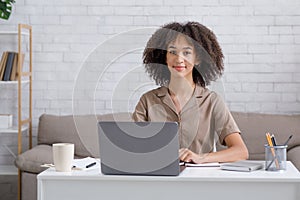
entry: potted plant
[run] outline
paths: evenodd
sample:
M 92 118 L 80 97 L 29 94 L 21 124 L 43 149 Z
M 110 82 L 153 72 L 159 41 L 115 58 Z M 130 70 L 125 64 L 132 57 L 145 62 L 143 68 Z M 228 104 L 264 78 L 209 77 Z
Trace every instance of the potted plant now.
M 7 18 L 9 18 L 12 11 L 12 4 L 15 3 L 15 0 L 0 0 L 0 18 L 7 20 L 9 19 Z

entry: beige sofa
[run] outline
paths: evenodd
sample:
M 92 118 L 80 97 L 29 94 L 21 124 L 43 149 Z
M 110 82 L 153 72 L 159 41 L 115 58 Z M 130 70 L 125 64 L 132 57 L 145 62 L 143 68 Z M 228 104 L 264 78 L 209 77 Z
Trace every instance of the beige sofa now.
M 111 120 L 128 121 L 131 117 L 129 113 L 120 113 L 116 114 L 98 115 L 97 117 L 89 115 L 83 116 L 76 116 L 74 121 L 73 116 L 57 116 L 44 114 L 39 118 L 38 135 L 38 145 L 18 156 L 15 162 L 16 166 L 22 171 L 22 200 L 35 200 L 37 193 L 37 184 L 36 175 L 45 169 L 39 166 L 45 163 L 52 163 L 52 144 L 58 142 L 67 142 L 75 144 L 75 157 L 84 157 L 88 156 L 99 157 L 98 143 L 97 136 L 97 120 Z M 254 159 L 259 160 L 264 159 L 264 144 L 266 143 L 265 134 L 267 132 L 273 133 L 277 137 L 277 142 L 281 144 L 293 133 L 293 137 L 288 146 L 288 160 L 292 161 L 295 166 L 300 170 L 300 128 L 299 124 L 300 120 L 300 115 L 277 115 L 233 112 L 232 114 L 240 128 L 245 142 L 248 148 L 250 156 L 249 159 Z

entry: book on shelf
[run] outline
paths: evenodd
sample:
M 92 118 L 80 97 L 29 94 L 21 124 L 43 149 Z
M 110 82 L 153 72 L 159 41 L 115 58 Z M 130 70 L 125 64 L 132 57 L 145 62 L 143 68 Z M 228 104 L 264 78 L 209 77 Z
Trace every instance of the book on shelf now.
M 14 62 L 13 61 L 13 66 L 10 78 L 11 81 L 16 81 L 18 78 L 18 53 L 15 53 Z M 23 64 L 25 55 L 22 52 L 21 57 L 21 58 L 19 62 L 21 63 L 21 72 L 22 70 Z
M 5 69 L 5 67 L 7 59 L 8 52 L 3 52 L 1 59 L 0 66 L 0 81 L 2 81 Z
M 6 60 L 5 70 L 4 72 L 3 81 L 9 81 L 10 79 L 10 77 L 12 69 L 14 57 L 15 57 L 15 53 L 13 52 L 8 52 L 7 61 Z
M 10 76 L 9 80 L 12 81 L 16 80 L 15 79 L 16 74 L 18 65 L 18 54 L 15 54 L 14 56 L 13 63 Z
M 18 78 L 18 63 L 20 62 L 21 64 L 21 72 L 23 67 L 24 59 L 25 56 L 22 52 L 20 61 L 19 62 L 18 59 L 18 53 L 16 52 L 11 52 L 5 51 L 7 52 L 3 52 L 0 64 L 0 81 L 16 81 Z
M 243 161 L 238 161 L 230 163 L 225 163 L 221 165 L 221 168 L 222 170 L 237 171 L 249 172 L 261 169 L 264 166 L 263 163 L 258 161 L 242 160 Z

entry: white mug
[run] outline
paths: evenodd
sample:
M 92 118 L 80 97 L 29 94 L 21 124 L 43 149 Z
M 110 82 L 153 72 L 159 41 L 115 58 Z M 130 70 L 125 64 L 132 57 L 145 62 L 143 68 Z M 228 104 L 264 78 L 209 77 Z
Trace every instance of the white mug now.
M 53 149 L 53 158 L 54 164 L 56 171 L 63 172 L 70 172 L 72 168 L 72 166 L 74 155 L 74 144 L 68 143 L 56 143 L 52 145 Z

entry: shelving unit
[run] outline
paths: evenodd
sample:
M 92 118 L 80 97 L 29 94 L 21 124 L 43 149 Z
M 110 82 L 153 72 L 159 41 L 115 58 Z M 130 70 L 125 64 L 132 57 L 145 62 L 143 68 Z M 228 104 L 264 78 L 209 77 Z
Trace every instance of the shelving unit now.
M 0 31 L 0 38 L 2 34 L 3 35 L 17 35 L 18 37 L 18 81 L 0 81 L 0 85 L 18 84 L 18 88 L 18 114 L 17 127 L 13 127 L 8 129 L 0 129 L 0 133 L 17 133 L 18 137 L 18 154 L 22 154 L 22 142 L 23 144 L 22 133 L 28 129 L 28 148 L 31 149 L 32 147 L 32 26 L 25 24 L 18 24 L 18 31 Z M 19 61 L 21 60 L 22 48 L 22 36 L 28 37 L 29 49 L 28 51 L 29 55 L 29 66 L 27 71 L 23 71 L 24 69 Z M 23 119 L 22 111 L 23 103 L 22 105 L 23 100 L 22 95 L 22 84 L 29 84 L 28 88 L 29 96 L 29 105 L 28 118 Z M 21 200 L 21 172 L 22 171 L 18 170 L 18 199 Z

